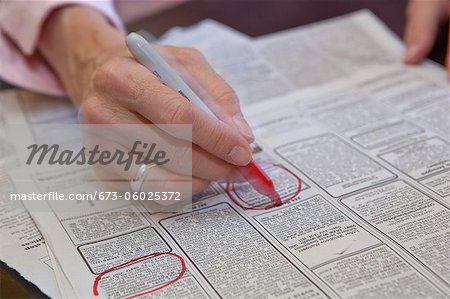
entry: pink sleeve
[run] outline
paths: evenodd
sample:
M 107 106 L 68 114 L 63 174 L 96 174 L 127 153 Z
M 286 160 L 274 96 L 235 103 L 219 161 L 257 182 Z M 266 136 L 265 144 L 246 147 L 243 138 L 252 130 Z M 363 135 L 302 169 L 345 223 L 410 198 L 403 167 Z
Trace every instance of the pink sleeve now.
M 0 4 L 0 79 L 9 83 L 32 90 L 43 93 L 53 95 L 64 95 L 65 92 L 57 78 L 38 51 L 35 51 L 41 28 L 47 16 L 56 8 L 66 5 L 78 4 L 88 6 L 98 10 L 108 17 L 111 22 L 117 27 L 123 30 L 123 25 L 114 8 L 112 0 L 83 1 L 53 0 L 41 1 L 31 0 L 27 1 L 7 0 L 2 0 Z

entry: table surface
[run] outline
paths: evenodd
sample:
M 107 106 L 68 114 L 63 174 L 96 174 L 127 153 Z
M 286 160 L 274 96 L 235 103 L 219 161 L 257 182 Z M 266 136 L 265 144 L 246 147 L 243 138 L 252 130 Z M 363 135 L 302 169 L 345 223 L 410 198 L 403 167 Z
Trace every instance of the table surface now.
M 298 0 L 269 1 L 265 0 L 243 0 L 237 1 L 221 0 L 209 1 L 205 0 L 199 1 L 194 0 L 150 18 L 140 20 L 128 25 L 129 29 L 133 31 L 144 29 L 148 30 L 158 37 L 173 26 L 188 26 L 206 18 L 211 18 L 228 25 L 251 36 L 257 36 L 302 25 L 351 12 L 361 9 L 368 8 L 387 24 L 397 35 L 401 36 L 404 28 L 406 0 L 316 0 L 312 1 Z M 7 267 L 4 263 L 0 263 L 0 298 L 43 298 L 47 297 L 33 285 L 24 280 L 16 271 Z M 443 64 L 447 39 L 447 32 L 442 29 L 437 43 L 429 57 Z M 0 82 L 0 88 L 6 88 L 11 87 Z M 442 28 L 448 28 L 448 26 L 442 26 Z

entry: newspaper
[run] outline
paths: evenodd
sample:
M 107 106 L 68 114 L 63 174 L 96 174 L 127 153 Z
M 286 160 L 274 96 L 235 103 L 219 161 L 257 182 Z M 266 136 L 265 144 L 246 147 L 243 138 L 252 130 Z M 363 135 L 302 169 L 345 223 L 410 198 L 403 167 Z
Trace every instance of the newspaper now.
M 242 105 L 247 105 L 261 101 L 265 99 L 290 92 L 294 89 L 281 74 L 262 57 L 255 50 L 251 38 L 224 25 L 211 20 L 205 20 L 196 25 L 182 31 L 170 31 L 161 38 L 159 42 L 165 44 L 193 47 L 199 49 L 212 66 L 233 88 L 236 92 L 240 100 Z
M 401 46 L 370 13 L 361 12 L 334 21 L 264 37 L 255 42 L 254 53 L 293 89 L 303 88 L 301 92 L 286 93 L 282 96 L 244 104 L 244 109 L 255 131 L 260 148 L 255 149 L 255 157 L 272 177 L 284 201 L 284 205 L 266 210 L 256 209 L 267 198 L 254 193 L 245 182 L 229 186 L 214 184 L 195 201 L 191 211 L 172 214 L 148 212 L 144 206 L 124 204 L 112 210 L 89 214 L 73 205 L 72 217 L 64 217 L 49 206 L 46 212 L 33 212 L 32 216 L 45 237 L 56 272 L 58 284 L 67 297 L 94 298 L 96 289 L 102 297 L 133 297 L 155 290 L 148 295 L 159 298 L 221 298 L 266 297 L 301 298 L 448 298 L 450 291 L 450 216 L 450 129 L 449 119 L 450 95 L 444 71 L 429 63 L 420 67 L 406 68 L 400 63 Z M 360 51 L 345 42 L 345 36 L 334 44 L 351 47 L 346 50 L 337 48 L 326 53 L 316 53 L 323 62 L 310 60 L 307 74 L 299 73 L 288 60 L 298 56 L 298 51 L 287 47 L 283 54 L 284 62 L 269 58 L 280 49 L 275 46 L 289 35 L 302 35 L 309 45 L 327 42 L 326 32 L 333 29 L 332 38 L 342 31 L 339 26 L 359 32 Z M 133 226 L 107 226 L 119 217 L 134 215 Z M 29 120 L 23 108 L 13 113 L 3 115 L 6 123 L 19 119 Z M 138 259 L 102 276 L 103 271 L 134 259 Z M 366 57 L 357 57 L 367 49 L 378 49 Z M 337 73 L 326 70 L 323 61 L 334 61 L 335 65 L 326 64 Z M 100 226 L 109 228 L 99 235 L 93 230 Z M 154 252 L 166 254 L 139 259 Z M 336 59 L 346 53 L 348 59 Z M 135 213 L 122 213 L 126 209 Z
M 61 297 L 53 272 L 53 266 L 47 251 L 44 239 L 42 235 L 22 202 L 9 200 L 6 195 L 11 191 L 16 189 L 9 172 L 17 167 L 19 163 L 11 138 L 6 135 L 4 119 L 6 114 L 28 116 L 20 121 L 33 123 L 39 120 L 33 116 L 39 116 L 42 120 L 50 118 L 54 120 L 76 115 L 76 110 L 67 99 L 52 99 L 23 91 L 19 92 L 15 91 L 1 91 L 0 112 L 0 146 L 1 150 L 0 167 L 0 188 L 2 195 L 0 203 L 0 235 L 2 242 L 0 253 L 2 261 L 19 272 L 22 277 L 35 284 L 43 292 L 53 298 Z

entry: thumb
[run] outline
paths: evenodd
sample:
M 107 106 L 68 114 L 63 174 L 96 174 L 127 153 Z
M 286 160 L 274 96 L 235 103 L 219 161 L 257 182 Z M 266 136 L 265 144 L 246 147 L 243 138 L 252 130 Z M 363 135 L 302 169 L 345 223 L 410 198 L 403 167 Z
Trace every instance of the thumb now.
M 407 20 L 404 38 L 406 45 L 406 53 L 404 59 L 405 63 L 412 64 L 420 62 L 430 51 L 434 43 L 440 19 L 445 2 L 441 0 L 429 0 L 425 1 L 421 0 L 410 0 L 407 9 Z

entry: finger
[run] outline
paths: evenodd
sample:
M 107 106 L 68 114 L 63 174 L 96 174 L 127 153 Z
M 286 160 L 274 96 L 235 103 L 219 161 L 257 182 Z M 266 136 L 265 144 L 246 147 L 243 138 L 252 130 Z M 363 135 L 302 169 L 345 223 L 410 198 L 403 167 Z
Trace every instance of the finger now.
M 190 175 L 186 176 L 172 171 L 163 165 L 148 164 L 145 177 L 141 178 L 143 185 L 144 183 L 148 186 L 147 191 L 176 191 L 185 190 L 185 198 L 192 195 L 191 190 L 200 191 L 193 182 L 198 181 L 204 181 L 203 179 Z M 111 163 L 96 163 L 92 165 L 97 175 L 96 180 L 107 183 L 112 181 L 118 189 L 129 192 L 131 181 L 137 178 L 142 164 L 137 165 L 131 162 L 128 169 L 126 165 L 113 160 Z M 95 141 L 91 140 L 86 146 L 90 151 L 94 145 L 99 153 L 121 151 L 126 153 L 129 149 L 107 139 L 101 140 L 95 137 Z M 144 187 L 140 186 L 140 190 Z M 88 137 L 94 137 L 93 135 Z
M 250 143 L 254 141 L 254 135 L 249 125 L 241 112 L 239 100 L 235 92 L 232 88 L 210 65 L 202 54 L 198 50 L 191 48 L 185 48 L 167 46 L 158 48 L 163 55 L 172 61 L 176 59 L 175 65 L 185 81 L 187 81 L 194 90 L 207 104 L 214 113 L 222 120 L 236 128 Z
M 237 168 L 211 155 L 199 147 L 194 145 L 192 151 L 193 149 L 192 160 L 192 175 L 205 180 L 212 181 L 217 181 L 222 179 L 227 180 L 233 180 L 236 176 Z
M 450 26 L 449 28 L 448 42 L 447 49 L 446 60 L 446 64 L 449 74 L 450 72 Z M 449 10 L 450 10 L 450 8 L 446 8 Z
M 96 96 L 83 101 L 78 110 L 78 119 L 81 124 L 89 125 L 92 124 L 144 124 L 150 122 L 138 114 L 123 107 L 106 95 L 104 99 Z
M 249 163 L 252 159 L 251 149 L 245 138 L 229 125 L 215 118 L 192 104 L 179 94 L 159 82 L 157 78 L 144 67 L 138 64 L 130 58 L 110 65 L 97 74 L 95 80 L 95 88 L 102 93 L 109 94 L 115 97 L 115 101 L 129 109 L 139 114 L 156 124 L 192 124 L 192 141 L 211 154 L 230 163 L 241 166 Z
M 129 111 L 121 111 L 117 108 L 117 104 L 111 111 L 106 103 L 102 105 L 102 111 L 103 123 L 108 123 L 113 125 L 103 126 L 82 126 L 85 143 L 91 150 L 95 145 L 111 153 L 120 152 L 127 153 L 133 157 L 132 165 L 135 166 L 155 157 L 156 153 L 163 152 L 168 162 L 161 166 L 166 168 L 175 173 L 187 176 L 193 176 L 210 181 L 215 181 L 221 179 L 225 179 L 229 180 L 235 177 L 235 167 L 228 163 L 210 154 L 198 146 L 186 141 L 175 138 L 164 132 L 154 125 L 141 123 L 135 123 L 139 121 L 133 113 Z M 125 169 L 123 164 L 118 164 L 116 160 L 103 166 L 127 179 L 132 179 L 138 169 L 133 169 L 129 170 Z
M 421 0 L 411 0 L 408 5 L 407 10 L 407 20 L 404 39 L 405 39 L 406 46 L 405 63 L 412 64 L 420 62 L 430 51 L 434 43 L 440 19 L 444 6 L 444 2 L 440 0 L 429 0 L 425 1 Z

